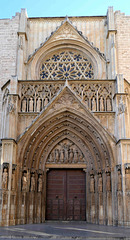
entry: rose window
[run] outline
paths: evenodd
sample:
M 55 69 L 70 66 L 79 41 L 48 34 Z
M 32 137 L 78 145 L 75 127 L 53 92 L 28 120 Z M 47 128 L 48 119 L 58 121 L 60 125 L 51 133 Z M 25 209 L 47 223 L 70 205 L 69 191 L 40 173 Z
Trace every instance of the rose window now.
M 64 80 L 68 79 L 72 80 L 87 79 L 93 79 L 94 77 L 93 67 L 91 62 L 83 55 L 79 52 L 66 50 L 65 51 L 61 51 L 53 55 L 42 62 L 40 69 L 40 79 L 43 80 Z

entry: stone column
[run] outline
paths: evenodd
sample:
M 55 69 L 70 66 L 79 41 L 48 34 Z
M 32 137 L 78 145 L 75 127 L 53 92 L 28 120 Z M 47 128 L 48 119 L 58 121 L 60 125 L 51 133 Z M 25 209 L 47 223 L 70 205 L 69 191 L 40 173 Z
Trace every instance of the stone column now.
M 117 71 L 117 66 L 116 53 L 115 36 L 117 32 L 117 30 L 115 28 L 114 14 L 113 7 L 109 7 L 108 9 L 107 16 L 107 37 L 108 53 L 109 64 L 108 67 L 108 78 L 111 79 L 115 79 Z
M 17 69 L 17 75 L 19 80 L 27 79 L 26 78 L 26 71 L 25 67 L 26 57 L 27 39 L 28 41 L 27 32 L 27 14 L 26 9 L 21 9 L 20 22 L 18 33 L 18 52 Z

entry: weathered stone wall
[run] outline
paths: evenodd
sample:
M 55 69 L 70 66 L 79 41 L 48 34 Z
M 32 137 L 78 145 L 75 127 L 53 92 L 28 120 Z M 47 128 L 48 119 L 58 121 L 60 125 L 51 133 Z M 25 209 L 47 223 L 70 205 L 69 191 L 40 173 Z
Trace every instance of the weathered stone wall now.
M 17 55 L 18 35 L 17 35 L 19 24 L 19 19 L 20 15 L 19 12 L 16 16 L 11 19 L 1 19 L 0 22 L 0 123 L 1 121 L 2 103 L 1 104 L 2 98 L 2 94 L 1 87 L 10 79 L 12 75 L 16 75 L 17 56 Z M 1 136 L 1 128 L 0 130 L 0 138 Z
M 84 36 L 87 37 L 90 42 L 93 42 L 93 45 L 98 48 L 101 52 L 106 53 L 106 42 L 105 40 L 106 36 L 105 34 L 106 30 L 106 26 L 105 24 L 106 20 L 106 16 L 102 17 L 71 17 L 68 19 L 72 22 L 73 26 L 77 27 L 78 31 L 81 31 Z M 57 29 L 65 19 L 66 18 L 29 18 L 28 21 L 28 27 L 29 25 L 28 32 L 28 55 L 32 54 L 35 50 L 36 48 L 40 47 L 40 44 L 47 40 L 45 39 L 49 37 L 50 37 L 51 33 L 56 31 Z
M 66 25 L 66 39 L 58 33 L 55 42 L 51 38 L 47 41 L 48 37 L 53 34 L 65 19 L 61 17 L 55 18 L 28 18 L 25 9 L 23 9 L 11 19 L 0 20 L 0 87 L 9 82 L 2 88 L 5 93 L 3 112 L 4 115 L 2 129 L 2 144 L 0 168 L 0 203 L 0 225 L 5 225 L 42 222 L 45 220 L 46 176 L 46 172 L 49 168 L 46 161 L 56 141 L 58 142 L 65 135 L 76 141 L 82 151 L 86 151 L 85 159 L 90 163 L 82 167 L 86 172 L 86 178 L 87 180 L 86 189 L 88 197 L 86 217 L 87 221 L 92 223 L 130 225 L 130 215 L 128 210 L 130 198 L 130 161 L 129 157 L 130 153 L 129 130 L 129 77 L 130 71 L 129 67 L 130 55 L 127 50 L 130 49 L 129 36 L 129 28 L 130 18 L 119 12 L 113 12 L 113 8 L 110 7 L 106 16 L 98 17 L 70 17 L 69 19 L 79 32 L 79 35 L 72 26 L 73 32 L 69 25 Z M 53 83 L 46 89 L 48 82 L 43 82 L 35 77 L 38 71 L 36 67 L 42 59 L 44 50 L 47 49 L 47 55 L 54 48 L 57 41 L 57 48 L 69 46 L 79 46 L 93 56 L 99 61 L 101 56 L 103 63 L 98 61 L 97 72 L 103 68 L 105 75 L 88 82 L 90 85 L 88 89 L 80 78 L 82 85 L 67 83 L 63 89 L 64 83 L 59 87 L 55 88 Z M 44 188 L 38 191 L 38 180 L 42 177 Z M 2 92 L 0 89 L 0 115 L 2 112 Z M 23 85 L 23 93 L 20 86 L 20 81 L 16 80 L 22 80 L 27 87 Z M 88 154 L 87 143 L 92 152 L 92 156 Z M 57 164 L 59 158 L 55 156 L 53 164 Z M 113 84 L 109 90 L 109 80 Z M 35 65 L 33 75 L 30 74 L 32 69 Z M 83 35 L 88 38 L 88 42 L 84 40 Z M 106 58 L 100 54 L 100 52 L 104 53 Z M 39 45 L 46 41 L 46 45 Z M 39 81 L 34 84 L 34 79 Z M 32 55 L 27 63 L 30 54 Z M 60 114 L 60 109 L 64 112 Z M 64 168 L 64 164 L 59 166 Z M 101 90 L 101 84 L 104 84 Z M 20 133 L 21 137 L 17 138 Z M 76 40 L 77 34 L 79 38 Z M 125 77 L 127 81 L 123 81 Z M 39 83 L 39 89 L 37 89 Z M 32 180 L 34 180 L 34 186 Z
M 118 74 L 123 74 L 124 78 L 128 81 L 130 82 L 130 65 L 129 67 L 130 61 L 130 25 L 130 16 L 126 16 L 125 14 L 120 12 L 121 11 L 116 11 L 115 14 L 115 26 L 117 31 L 116 38 L 117 57 L 117 68 Z

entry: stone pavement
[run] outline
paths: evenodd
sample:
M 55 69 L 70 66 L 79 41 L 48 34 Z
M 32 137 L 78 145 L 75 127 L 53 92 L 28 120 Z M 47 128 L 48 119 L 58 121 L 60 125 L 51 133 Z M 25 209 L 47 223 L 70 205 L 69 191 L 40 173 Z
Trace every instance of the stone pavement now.
M 0 240 L 14 239 L 16 240 L 25 239 L 23 240 L 35 239 L 42 240 L 42 239 L 46 240 L 51 239 L 53 240 L 58 239 L 67 240 L 71 239 L 82 240 L 89 239 L 93 240 L 98 239 L 102 240 L 109 239 L 130 239 L 130 228 L 125 227 L 121 227 L 105 226 L 101 225 L 89 224 L 85 222 L 51 222 L 47 222 L 42 224 L 30 224 L 13 226 L 5 227 L 0 227 Z

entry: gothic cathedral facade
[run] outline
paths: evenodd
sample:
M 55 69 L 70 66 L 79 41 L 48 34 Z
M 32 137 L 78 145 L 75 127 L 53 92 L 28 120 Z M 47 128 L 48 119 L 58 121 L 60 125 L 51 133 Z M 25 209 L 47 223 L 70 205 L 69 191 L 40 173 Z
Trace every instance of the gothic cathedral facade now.
M 105 16 L 68 17 L 28 18 L 25 8 L 21 9 L 21 13 L 16 13 L 15 17 L 0 20 L 0 31 L 1 35 L 0 42 L 0 114 L 1 127 L 0 158 L 0 226 L 4 226 L 31 223 L 42 223 L 48 220 L 85 221 L 91 223 L 111 225 L 121 225 L 130 226 L 130 42 L 129 38 L 130 32 L 130 17 L 118 11 L 114 12 L 110 6 Z

